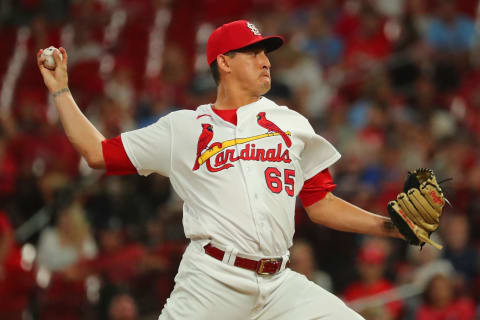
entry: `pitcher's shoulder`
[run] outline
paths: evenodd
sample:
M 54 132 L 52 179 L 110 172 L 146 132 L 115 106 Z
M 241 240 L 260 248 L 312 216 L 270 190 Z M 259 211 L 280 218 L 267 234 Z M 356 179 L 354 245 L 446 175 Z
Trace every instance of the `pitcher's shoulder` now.
M 268 109 L 264 111 L 269 111 L 277 116 L 292 122 L 301 126 L 306 126 L 310 127 L 311 126 L 309 120 L 304 116 L 298 112 L 292 109 L 287 106 L 282 105 L 278 105 L 274 104 L 276 105 L 270 105 Z
M 169 115 L 172 119 L 181 118 L 185 118 L 194 117 L 197 111 L 196 110 L 182 109 L 180 110 L 174 111 L 169 114 Z
M 291 117 L 297 119 L 307 122 L 309 122 L 309 120 L 303 115 L 297 111 L 294 110 L 286 106 L 279 106 L 283 111 Z
M 199 118 L 201 117 L 202 113 L 205 114 L 211 114 L 205 110 L 204 109 L 202 105 L 195 110 L 184 109 L 172 112 L 169 115 L 171 121 L 176 122 L 186 122 L 184 123 L 194 122 Z

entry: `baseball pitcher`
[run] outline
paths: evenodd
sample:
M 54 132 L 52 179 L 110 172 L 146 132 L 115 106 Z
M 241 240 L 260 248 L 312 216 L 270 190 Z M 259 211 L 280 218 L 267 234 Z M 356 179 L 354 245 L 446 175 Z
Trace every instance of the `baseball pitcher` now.
M 280 36 L 264 37 L 253 23 L 241 19 L 221 26 L 210 35 L 207 46 L 207 60 L 217 84 L 217 97 L 215 102 L 190 110 L 172 112 L 148 127 L 124 133 L 114 139 L 106 139 L 80 111 L 68 89 L 67 52 L 62 47 L 54 56 L 57 66 L 54 71 L 44 68 L 41 49 L 38 54 L 38 65 L 47 87 L 52 94 L 68 138 L 92 168 L 105 168 L 108 174 L 159 174 L 169 177 L 173 188 L 184 201 L 183 222 L 185 234 L 190 241 L 175 279 L 175 287 L 162 311 L 159 319 L 261 319 L 265 320 L 310 319 L 349 320 L 362 318 L 335 296 L 286 267 L 294 233 L 294 214 L 295 200 L 298 195 L 312 221 L 340 231 L 404 238 L 390 218 L 367 212 L 333 195 L 335 185 L 328 169 L 341 155 L 327 140 L 316 134 L 305 117 L 264 97 L 271 87 L 270 64 L 267 54 L 281 47 L 284 41 Z M 391 203 L 389 208 L 408 236 L 420 240 L 412 243 L 422 245 L 435 228 L 435 221 L 427 220 L 429 229 L 416 238 L 420 222 L 409 220 L 406 209 L 416 211 L 407 204 L 410 195 L 406 191 L 399 200 Z M 424 190 L 415 184 L 416 190 Z

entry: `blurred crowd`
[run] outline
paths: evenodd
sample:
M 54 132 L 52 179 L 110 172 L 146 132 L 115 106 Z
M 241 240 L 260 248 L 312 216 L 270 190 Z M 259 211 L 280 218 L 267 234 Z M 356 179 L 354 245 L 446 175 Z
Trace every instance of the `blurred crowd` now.
M 420 167 L 433 167 L 441 181 L 444 191 L 453 206 L 446 209 L 436 238 L 445 249 L 409 247 L 401 240 L 381 239 L 333 231 L 311 223 L 299 203 L 296 212 L 296 233 L 290 267 L 347 301 L 368 320 L 474 320 L 480 301 L 480 279 L 478 259 L 480 248 L 480 67 L 476 0 L 255 0 L 233 1 L 205 0 L 5 0 L 0 2 L 0 319 L 102 319 L 121 320 L 156 319 L 172 288 L 177 267 L 187 242 L 182 230 L 182 204 L 166 178 L 160 176 L 140 177 L 135 176 L 107 177 L 103 172 L 89 169 L 67 140 L 36 66 L 36 52 L 51 45 L 65 47 L 69 56 L 69 86 L 79 106 L 108 139 L 124 131 L 146 126 L 169 112 L 214 101 L 216 88 L 205 60 L 205 44 L 212 29 L 223 23 L 242 18 L 253 21 L 264 34 L 281 34 L 287 39 L 283 48 L 269 55 L 272 65 L 273 84 L 268 97 L 307 116 L 319 134 L 330 140 L 343 156 L 331 169 L 337 188 L 333 193 L 367 210 L 386 216 L 386 204 L 401 190 L 407 171 Z

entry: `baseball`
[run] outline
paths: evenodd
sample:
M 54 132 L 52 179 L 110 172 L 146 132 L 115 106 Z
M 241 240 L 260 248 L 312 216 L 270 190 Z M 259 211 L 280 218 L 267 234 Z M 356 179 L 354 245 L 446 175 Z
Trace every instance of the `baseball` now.
M 42 57 L 45 57 L 44 65 L 47 69 L 51 70 L 55 70 L 56 66 L 56 63 L 54 59 L 53 54 L 55 50 L 57 51 L 60 57 L 60 60 L 63 60 L 63 57 L 59 50 L 53 46 L 51 46 L 43 50 L 42 55 Z

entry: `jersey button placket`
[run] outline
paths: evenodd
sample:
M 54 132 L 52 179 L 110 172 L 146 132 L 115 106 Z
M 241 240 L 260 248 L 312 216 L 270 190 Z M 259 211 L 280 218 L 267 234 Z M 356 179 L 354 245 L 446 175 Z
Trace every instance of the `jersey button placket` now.
M 252 177 L 253 168 L 251 168 L 247 161 L 241 159 L 237 162 L 240 167 L 243 173 L 245 183 L 245 187 L 250 201 L 250 208 L 253 220 L 256 227 L 256 232 L 259 243 L 260 249 L 263 245 L 262 240 L 263 239 L 262 232 L 262 228 L 258 225 L 259 220 L 257 216 L 257 202 L 254 196 L 255 192 L 255 181 L 249 181 Z M 243 137 L 241 127 L 241 113 L 237 111 L 237 125 L 235 129 L 235 138 L 237 139 Z M 241 149 L 241 145 L 237 144 L 236 149 L 237 156 L 240 156 Z
M 262 204 L 259 199 L 259 189 L 260 185 L 255 176 L 255 172 L 254 168 L 250 168 L 249 173 L 246 177 L 248 189 L 249 196 L 251 200 L 252 204 L 253 216 L 259 237 L 259 239 L 263 246 L 265 243 L 263 242 L 264 224 L 263 213 L 261 212 Z M 249 166 L 247 163 L 247 168 Z

